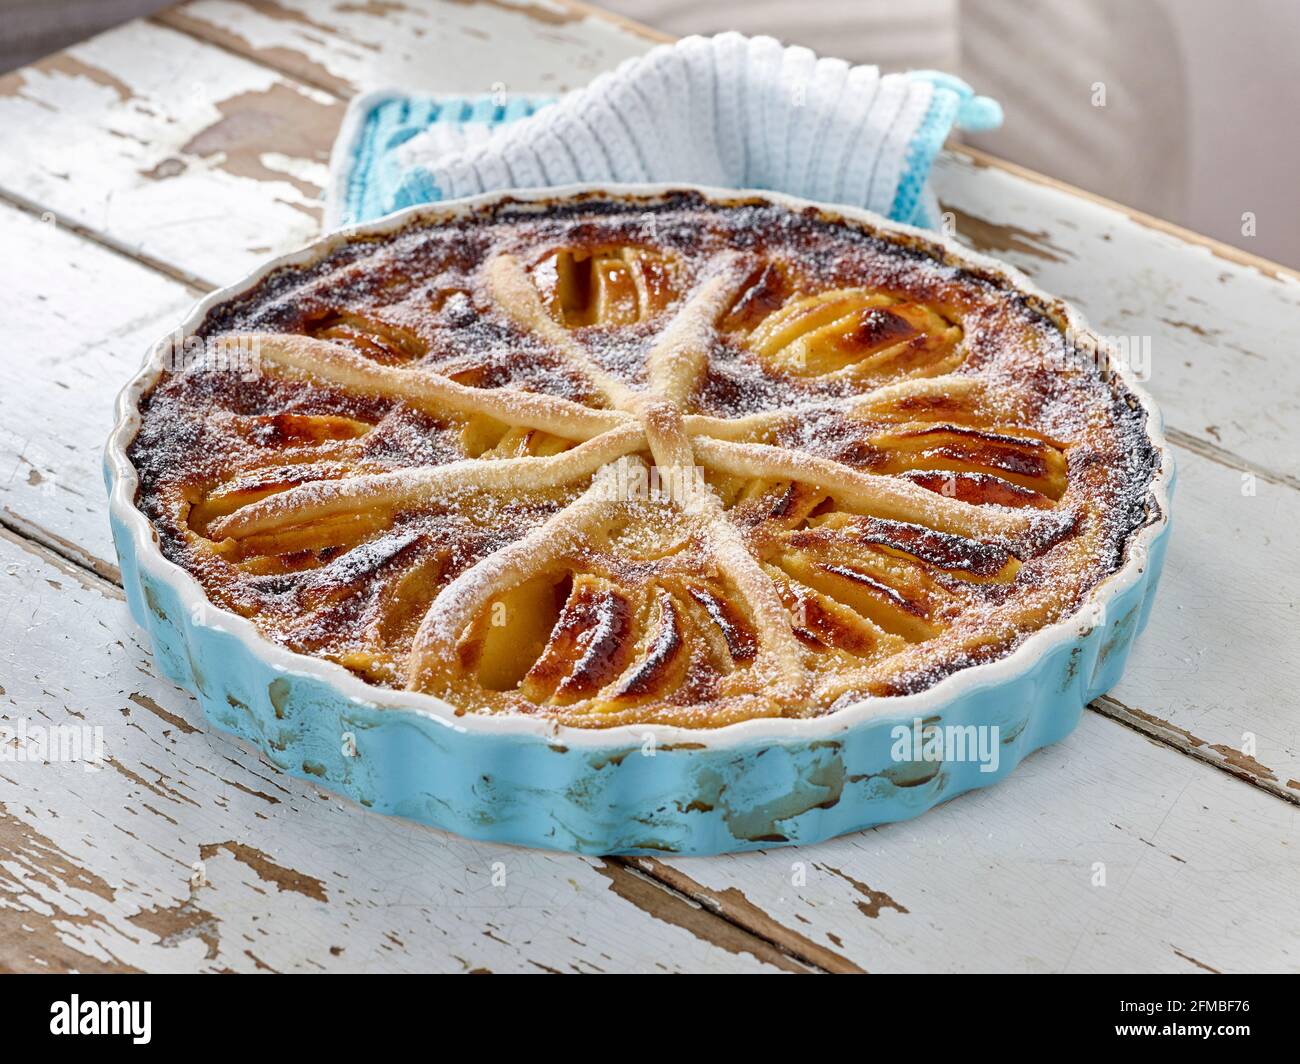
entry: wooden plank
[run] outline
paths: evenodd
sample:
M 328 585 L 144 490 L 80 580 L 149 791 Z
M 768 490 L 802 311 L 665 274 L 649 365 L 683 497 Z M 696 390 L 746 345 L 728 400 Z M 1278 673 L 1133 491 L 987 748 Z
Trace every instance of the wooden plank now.
M 735 920 L 757 912 L 833 949 L 870 972 L 1097 972 L 1300 971 L 1300 928 L 1295 919 L 1300 809 L 1155 743 L 1133 741 L 1096 714 L 1085 714 L 1079 730 L 1064 742 L 1036 753 L 996 788 L 962 796 L 909 823 L 890 825 L 805 849 L 688 860 L 638 862 L 644 869 Z
M 1300 493 L 1176 447 L 1178 470 L 1172 538 L 1157 603 L 1119 684 L 1098 707 L 1106 713 L 1263 784 L 1300 804 L 1300 560 L 1294 546 L 1300 521 Z
M 467 93 L 496 91 L 561 92 L 583 84 L 664 37 L 583 5 L 544 0 L 349 4 L 328 4 L 310 0 L 199 0 L 159 12 L 155 19 L 345 97 L 370 88 L 397 85 L 416 91 Z
M 329 149 L 344 108 L 338 99 L 181 33 L 150 23 L 132 22 L 0 79 L 0 122 L 6 130 L 6 151 L 0 154 L 0 188 L 10 198 L 84 228 L 112 246 L 168 266 L 180 278 L 200 284 L 233 281 L 272 254 L 295 248 L 317 234 Z
M 0 970 L 219 971 L 803 971 L 806 964 L 619 863 L 471 842 L 403 821 L 378 816 L 274 770 L 249 747 L 209 729 L 192 698 L 158 679 L 115 587 L 0 531 L 0 726 L 12 729 L 0 751 Z M 104 765 L 92 772 L 84 761 L 17 759 L 18 733 L 35 740 L 37 729 L 102 729 Z
M 998 169 L 1030 183 L 1054 189 L 1071 197 L 1087 200 L 1111 210 L 1119 211 L 1142 226 L 1169 234 L 1184 243 L 1209 249 L 1218 257 L 1257 269 L 1269 275 L 1280 274 L 1300 279 L 1300 270 L 1274 261 L 1246 250 L 1155 216 L 1056 178 L 1033 170 L 956 140 L 945 143 L 945 149 L 980 166 Z
M 183 280 L 203 286 L 230 282 L 270 256 L 297 247 L 317 234 L 329 151 L 344 110 L 340 97 L 156 22 L 135 21 L 0 79 L 0 113 L 10 150 L 0 157 L 0 189 L 7 198 L 84 230 L 104 243 L 159 266 Z M 510 88 L 561 91 L 571 78 L 581 82 L 647 45 L 643 39 L 600 18 L 557 6 L 554 24 L 543 5 L 469 8 L 455 4 L 412 9 L 411 17 L 435 22 L 410 28 L 364 11 L 340 13 L 346 33 L 349 18 L 401 32 L 388 38 L 388 51 L 373 42 L 329 38 L 383 84 L 402 69 L 393 49 L 414 48 L 425 33 L 424 49 L 454 42 L 434 64 L 407 58 L 432 89 L 487 92 L 499 82 Z M 282 7 L 227 5 L 236 14 L 297 32 L 305 27 Z M 454 19 L 487 21 L 486 35 L 461 33 Z
M 1300 327 L 1300 278 L 1292 272 L 1225 251 L 1221 246 L 1194 244 L 1165 228 L 1156 228 L 1120 208 L 973 158 L 944 152 L 934 170 L 936 190 L 964 243 L 1009 261 L 1029 274 L 1041 287 L 1078 305 L 1097 332 L 1123 340 L 1150 360 L 1149 389 L 1160 404 L 1167 423 L 1205 453 L 1297 485 L 1300 472 L 1300 364 L 1291 356 L 1290 339 Z
M 0 522 L 33 532 L 104 575 L 115 575 L 114 553 L 109 533 L 101 468 L 103 443 L 112 427 L 114 396 L 142 362 L 149 345 L 182 316 L 195 293 L 181 283 L 64 230 L 59 225 L 0 204 L 0 285 L 7 294 L 5 320 L 11 353 L 0 361 Z

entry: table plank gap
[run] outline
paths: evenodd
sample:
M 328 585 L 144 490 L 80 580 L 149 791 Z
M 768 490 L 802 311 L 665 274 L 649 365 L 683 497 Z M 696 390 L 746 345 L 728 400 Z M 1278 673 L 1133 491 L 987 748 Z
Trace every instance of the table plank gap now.
M 253 62 L 345 102 L 357 94 L 355 89 L 343 81 L 322 74 L 309 62 L 275 61 L 275 52 L 260 51 L 247 45 L 242 37 L 222 31 L 214 25 L 190 17 L 186 14 L 183 3 L 154 13 L 142 20 L 183 34 L 241 60 Z
M 756 919 L 739 919 L 731 912 L 709 902 L 710 894 L 687 877 L 657 862 L 634 858 L 607 857 L 598 859 L 597 870 L 609 877 L 612 891 L 648 913 L 667 923 L 694 927 L 698 935 L 732 950 L 738 944 L 764 962 L 791 973 L 859 972 L 863 971 L 847 959 L 822 949 L 809 940 L 785 928 L 755 907 Z M 718 921 L 733 929 L 737 939 L 714 924 L 700 925 L 702 921 Z
M 1239 454 L 1176 427 L 1166 426 L 1165 435 L 1169 442 L 1227 468 L 1254 475 L 1264 481 L 1300 492 L 1300 477 L 1270 469 Z
M 106 560 L 97 557 L 68 540 L 22 517 L 6 507 L 0 512 L 0 534 L 32 545 L 89 575 L 121 588 L 121 574 L 118 566 Z
M 72 578 L 84 588 L 95 591 L 104 596 L 125 603 L 126 599 L 119 572 L 112 577 L 76 558 L 54 549 L 41 539 L 32 537 L 17 529 L 10 522 L 0 520 L 0 540 L 12 545 Z
M 783 952 L 820 971 L 833 974 L 867 974 L 866 970 L 849 958 L 822 945 L 783 924 L 747 899 L 739 890 L 731 889 L 718 891 L 709 889 L 675 866 L 655 858 L 642 857 L 612 858 L 629 866 L 732 924 L 771 943 Z
M 1102 695 L 1089 704 L 1088 708 L 1141 734 L 1151 740 L 1172 748 L 1300 807 L 1300 781 L 1279 782 L 1272 771 L 1238 749 L 1221 744 L 1212 745 L 1188 731 L 1145 711 L 1131 707 L 1108 695 Z
M 174 264 L 142 252 L 128 243 L 115 239 L 110 233 L 62 216 L 55 211 L 10 189 L 0 187 L 0 203 L 40 219 L 43 223 L 57 226 L 114 254 L 181 284 L 197 299 L 217 289 L 217 284 Z

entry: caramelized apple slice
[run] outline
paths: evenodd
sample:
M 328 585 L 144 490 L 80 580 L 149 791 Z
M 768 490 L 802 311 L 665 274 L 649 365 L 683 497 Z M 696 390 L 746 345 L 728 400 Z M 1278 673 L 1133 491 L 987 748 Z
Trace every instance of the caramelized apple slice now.
M 381 573 L 410 555 L 419 545 L 421 538 L 418 533 L 408 531 L 390 533 L 368 541 L 334 557 L 302 578 L 298 590 L 298 601 L 304 608 L 313 609 L 334 604 L 359 594 Z
M 792 292 L 792 286 L 785 271 L 779 264 L 768 261 L 759 266 L 745 279 L 736 298 L 719 321 L 719 328 L 725 332 L 750 332 L 787 302 Z
M 239 419 L 238 424 L 241 433 L 260 446 L 277 449 L 316 446 L 359 438 L 370 432 L 373 425 L 347 416 L 283 412 L 278 414 L 257 416 Z
M 384 585 L 375 603 L 367 626 L 369 639 L 379 647 L 409 648 L 419 624 L 439 590 L 446 581 L 451 550 L 445 547 L 417 559 L 400 577 Z
M 906 428 L 873 436 L 870 445 L 884 453 L 883 459 L 873 465 L 872 472 L 893 473 L 916 470 L 986 471 L 1012 483 L 1058 500 L 1067 487 L 1067 461 L 1061 450 L 1044 440 L 1001 432 L 995 428 L 989 430 L 941 424 Z
M 862 289 L 840 289 L 791 301 L 765 318 L 749 335 L 749 344 L 763 362 L 775 370 L 798 376 L 821 376 L 837 372 L 864 379 L 912 374 L 918 372 L 940 373 L 957 365 L 956 347 L 962 330 L 923 304 L 902 302 L 891 296 Z
M 460 430 L 461 442 L 468 457 L 489 459 L 534 456 L 544 457 L 558 454 L 574 446 L 574 441 L 541 430 L 520 426 L 510 426 L 485 414 L 477 413 L 466 418 Z
M 565 705 L 594 696 L 619 676 L 631 658 L 637 635 L 638 621 L 634 604 L 624 592 L 610 581 L 590 574 L 578 574 L 573 577 L 571 591 L 550 632 L 549 639 L 519 685 L 520 693 L 533 702 Z
M 209 526 L 216 520 L 246 506 L 304 483 L 335 478 L 346 470 L 335 464 L 325 463 L 314 466 L 305 463 L 273 466 L 243 471 L 224 483 L 217 484 L 205 492 L 196 492 L 190 500 L 184 518 L 190 529 L 201 537 L 208 538 Z
M 728 671 L 755 660 L 758 647 L 757 637 L 750 623 L 726 597 L 701 583 L 689 583 L 686 588 L 687 594 L 696 607 L 696 624 L 704 638 L 710 642 L 713 662 Z
M 681 685 L 689 661 L 680 608 L 675 604 L 671 595 L 664 588 L 656 588 L 654 594 L 644 637 L 639 647 L 634 665 L 621 677 L 608 701 L 608 708 L 623 708 L 657 698 L 663 698 Z
M 381 508 L 369 512 L 347 513 L 314 520 L 309 523 L 279 528 L 273 532 L 257 533 L 238 539 L 234 553 L 244 559 L 255 556 L 285 555 L 303 551 L 319 551 L 351 547 L 390 527 L 393 519 L 392 512 Z
M 836 600 L 794 580 L 785 571 L 774 565 L 768 565 L 766 570 L 773 580 L 784 605 L 790 614 L 793 632 L 803 645 L 820 653 L 835 651 L 859 658 L 870 658 L 883 651 L 901 648 L 906 642 L 899 637 L 891 635 L 870 620 Z
M 494 598 L 476 624 L 473 635 L 458 647 L 461 666 L 474 671 L 483 687 L 498 691 L 512 690 L 518 685 L 533 664 L 543 655 L 560 614 L 557 598 L 558 576 L 542 574 L 513 587 Z
M 1053 500 L 1039 492 L 1013 484 L 989 473 L 915 470 L 902 473 L 902 477 L 930 491 L 971 504 L 992 504 L 1015 508 L 1030 507 L 1040 509 L 1053 509 Z
M 770 528 L 792 529 L 801 526 L 809 517 L 828 497 L 824 490 L 812 484 L 794 481 L 753 480 L 746 489 L 738 503 L 752 503 L 757 516 Z
M 397 684 L 405 673 L 407 659 L 415 632 L 429 605 L 445 581 L 450 552 L 446 549 L 421 554 L 410 560 L 410 554 L 423 548 L 418 544 L 395 554 L 375 572 L 398 570 L 391 577 L 377 581 L 377 590 L 366 611 L 367 622 L 360 636 L 360 645 L 352 646 L 333 656 L 333 660 L 358 673 L 371 682 L 382 684 Z M 330 598 L 342 601 L 342 597 L 331 594 Z
M 412 330 L 369 316 L 354 312 L 332 311 L 311 324 L 309 334 L 317 338 L 337 341 L 348 345 L 379 363 L 390 365 L 412 362 L 424 356 L 429 345 Z
M 573 446 L 573 442 L 539 429 L 516 426 L 508 430 L 492 448 L 481 453 L 480 457 L 491 458 L 504 458 L 530 456 L 549 456 L 561 453 Z
M 571 327 L 594 325 L 625 325 L 648 319 L 666 307 L 674 295 L 674 264 L 664 253 L 631 246 L 619 246 L 595 249 L 563 249 L 542 260 L 533 270 L 534 279 L 552 316 L 562 324 Z
M 933 590 L 915 568 L 881 556 L 860 555 L 851 562 L 821 558 L 814 552 L 793 548 L 779 558 L 778 564 L 794 580 L 845 605 L 886 631 L 901 636 L 910 642 L 920 642 L 934 637 L 942 629 L 932 620 Z
M 1013 580 L 1020 567 L 1020 560 L 1001 546 L 933 530 L 922 525 L 833 511 L 811 518 L 809 524 L 815 531 L 793 533 L 786 541 L 797 548 L 816 543 L 828 534 L 835 536 L 850 550 L 854 545 L 868 545 L 900 559 L 915 561 L 970 582 L 1006 583 Z

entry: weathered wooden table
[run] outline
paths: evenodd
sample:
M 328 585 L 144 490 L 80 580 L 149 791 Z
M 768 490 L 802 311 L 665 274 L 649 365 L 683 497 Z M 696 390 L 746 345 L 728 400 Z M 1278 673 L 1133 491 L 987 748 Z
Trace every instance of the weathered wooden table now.
M 350 94 L 387 83 L 440 91 L 563 90 L 652 45 L 654 35 L 568 2 L 196 0 L 114 30 L 0 80 L 0 725 L 12 729 L 66 725 L 103 728 L 105 767 L 18 759 L 17 738 L 0 751 L 0 970 L 870 970 L 1300 970 L 1300 536 L 1299 275 L 974 153 L 945 154 L 935 176 L 942 201 L 971 245 L 1001 255 L 1083 309 L 1100 333 L 1150 338 L 1151 389 L 1163 406 L 1180 467 L 1174 536 L 1158 607 L 1119 688 L 1096 702 L 1072 738 L 1033 756 L 1008 781 L 916 819 L 810 848 L 697 860 L 587 859 L 478 844 L 370 813 L 278 772 L 230 737 L 210 731 L 191 697 L 159 679 L 125 608 L 110 545 L 99 461 L 115 395 L 154 338 L 198 295 L 317 233 L 328 149 Z

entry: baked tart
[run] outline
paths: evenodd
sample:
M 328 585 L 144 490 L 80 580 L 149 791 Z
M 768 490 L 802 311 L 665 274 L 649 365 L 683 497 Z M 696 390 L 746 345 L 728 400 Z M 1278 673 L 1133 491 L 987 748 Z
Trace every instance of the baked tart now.
M 413 213 L 396 226 L 344 236 L 209 307 L 193 336 L 160 352 L 157 371 L 138 397 L 138 428 L 126 452 L 139 479 L 134 494 L 165 558 L 192 574 L 212 604 L 249 620 L 267 641 L 341 665 L 373 686 L 435 695 L 461 714 L 529 716 L 581 728 L 658 724 L 710 729 L 755 718 L 827 716 L 866 699 L 910 696 L 1013 652 L 1035 633 L 1074 615 L 1125 561 L 1131 539 L 1162 515 L 1152 486 L 1162 467 L 1146 404 L 1057 302 L 923 234 L 761 196 L 710 197 L 684 191 L 646 197 L 593 192 L 555 199 L 497 197 L 467 211 Z

